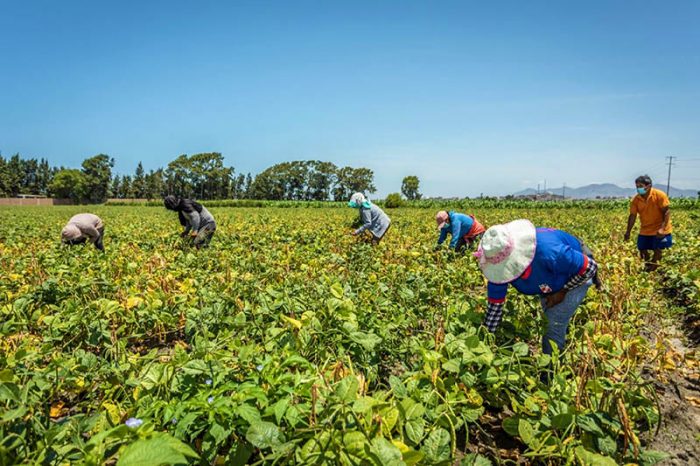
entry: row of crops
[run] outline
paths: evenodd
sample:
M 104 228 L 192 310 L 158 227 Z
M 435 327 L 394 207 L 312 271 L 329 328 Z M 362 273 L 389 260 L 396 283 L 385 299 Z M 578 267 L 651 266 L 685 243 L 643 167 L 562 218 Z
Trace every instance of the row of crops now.
M 524 217 L 539 225 L 561 228 L 583 237 L 595 250 L 605 289 L 591 292 L 573 320 L 567 351 L 552 358 L 539 352 L 542 323 L 537 300 L 510 294 L 502 327 L 492 336 L 481 326 L 485 304 L 485 281 L 472 257 L 434 251 L 434 210 L 412 208 L 389 211 L 394 225 L 384 241 L 375 248 L 348 235 L 356 212 L 346 208 L 211 208 L 219 226 L 210 249 L 194 251 L 180 240 L 177 218 L 159 207 L 94 207 L 106 224 L 105 254 L 88 247 L 62 248 L 57 240 L 62 224 L 81 207 L 3 208 L 0 236 L 0 464 L 66 464 L 409 464 L 653 464 L 666 456 L 646 445 L 661 421 L 653 381 L 678 368 L 667 357 L 666 342 L 653 338 L 653 324 L 672 309 L 661 289 L 683 282 L 687 312 L 696 309 L 700 246 L 698 216 L 691 210 L 674 211 L 674 245 L 663 273 L 643 275 L 632 244 L 621 241 L 626 215 L 624 208 L 590 209 L 481 208 L 474 213 L 487 225 Z

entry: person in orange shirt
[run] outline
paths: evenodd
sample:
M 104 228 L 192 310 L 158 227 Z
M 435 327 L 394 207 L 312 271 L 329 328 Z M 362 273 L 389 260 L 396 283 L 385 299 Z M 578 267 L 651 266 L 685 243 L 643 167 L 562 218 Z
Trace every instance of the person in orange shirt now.
M 648 175 L 638 177 L 635 181 L 637 193 L 631 201 L 626 233 L 624 237 L 625 241 L 629 240 L 631 231 L 639 214 L 640 219 L 640 230 L 637 240 L 637 246 L 644 261 L 646 271 L 653 271 L 657 269 L 662 256 L 662 250 L 672 247 L 672 228 L 669 208 L 670 204 L 668 196 L 662 191 L 652 187 L 652 181 Z M 653 251 L 653 257 L 649 257 Z

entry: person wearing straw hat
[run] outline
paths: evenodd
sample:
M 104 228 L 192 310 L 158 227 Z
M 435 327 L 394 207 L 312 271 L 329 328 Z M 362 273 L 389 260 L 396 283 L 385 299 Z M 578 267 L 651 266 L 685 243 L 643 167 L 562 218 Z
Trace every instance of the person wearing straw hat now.
M 478 242 L 485 230 L 482 224 L 476 220 L 474 216 L 455 212 L 441 210 L 436 215 L 436 219 L 439 236 L 435 249 L 438 249 L 446 239 L 448 234 L 452 236 L 448 247 L 456 252 L 462 252 L 472 247 L 474 243 Z
M 97 250 L 104 251 L 103 239 L 104 235 L 104 223 L 98 216 L 90 213 L 82 213 L 73 216 L 63 228 L 61 232 L 62 243 L 70 245 L 82 244 L 88 241 L 94 245 Z
M 390 226 L 391 220 L 382 209 L 368 200 L 363 194 L 358 192 L 352 195 L 348 203 L 349 208 L 358 208 L 361 226 L 352 232 L 351 234 L 355 236 L 363 234 L 366 230 L 372 234 L 372 244 L 375 245 L 379 243 L 386 233 Z
M 167 210 L 177 211 L 180 224 L 185 228 L 180 236 L 192 238 L 192 243 L 196 248 L 207 247 L 209 244 L 216 229 L 216 223 L 214 218 L 206 208 L 197 202 L 189 199 L 181 198 L 171 195 L 164 197 L 164 204 Z
M 552 347 L 550 341 L 554 341 L 560 351 L 564 348 L 569 321 L 584 298 L 596 275 L 597 264 L 593 258 L 584 253 L 584 247 L 579 239 L 564 231 L 548 228 L 537 228 L 528 220 L 521 219 L 502 225 L 494 225 L 485 232 L 475 253 L 482 271 L 488 281 L 488 306 L 485 318 L 485 325 L 493 333 L 501 322 L 507 290 L 510 285 L 523 294 L 539 296 L 547 322 L 547 327 L 542 339 L 542 349 L 545 354 L 552 354 Z

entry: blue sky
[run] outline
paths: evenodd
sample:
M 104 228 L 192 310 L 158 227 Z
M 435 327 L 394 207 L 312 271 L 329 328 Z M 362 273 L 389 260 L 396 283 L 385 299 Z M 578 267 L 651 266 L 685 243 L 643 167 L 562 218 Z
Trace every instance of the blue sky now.
M 700 1 L 473 2 L 301 1 L 178 2 L 0 1 L 0 152 L 47 158 L 54 164 L 78 166 L 85 157 L 104 152 L 116 158 L 116 172 L 132 172 L 140 159 L 147 169 L 161 167 L 181 153 L 219 151 L 237 171 L 254 173 L 284 160 L 319 159 L 374 169 L 379 196 L 399 189 L 403 176 L 418 174 L 424 193 L 435 196 L 506 194 L 547 180 L 548 186 L 577 186 L 593 182 L 630 183 L 640 171 L 665 180 L 664 156 L 678 156 L 673 185 L 684 188 L 700 188 Z

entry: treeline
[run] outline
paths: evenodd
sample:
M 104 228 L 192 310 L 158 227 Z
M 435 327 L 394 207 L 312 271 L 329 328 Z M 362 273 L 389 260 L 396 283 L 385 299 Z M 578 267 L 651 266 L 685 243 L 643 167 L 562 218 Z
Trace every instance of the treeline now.
M 347 200 L 353 192 L 360 191 L 370 193 L 375 191 L 373 171 L 367 168 L 339 167 L 332 163 L 319 161 L 297 161 L 280 163 L 266 169 L 254 177 L 250 174 L 236 173 L 233 167 L 226 167 L 221 153 L 202 153 L 191 155 L 181 155 L 164 167 L 146 172 L 140 161 L 133 174 L 113 175 L 114 159 L 102 153 L 84 160 L 80 169 L 50 166 L 46 160 L 23 159 L 18 153 L 7 160 L 0 156 L 0 197 L 15 197 L 22 194 L 51 196 L 58 198 L 68 198 L 81 203 L 100 203 L 109 198 L 126 199 L 156 199 L 170 194 L 202 200 L 242 199 L 316 201 Z

